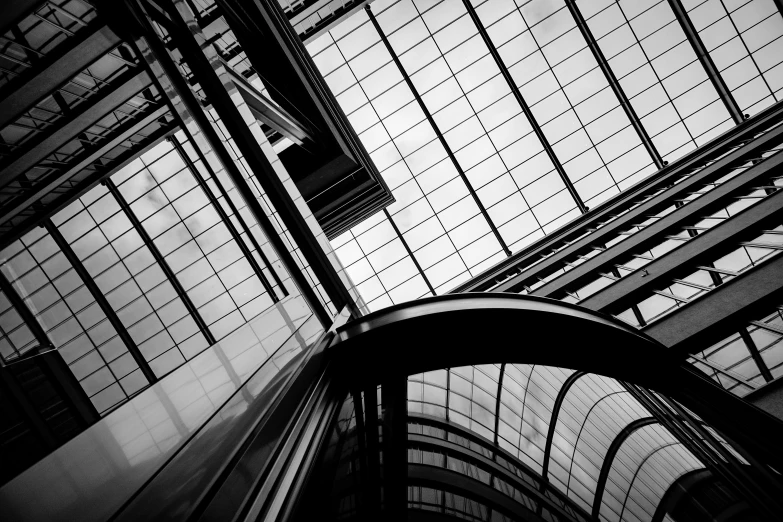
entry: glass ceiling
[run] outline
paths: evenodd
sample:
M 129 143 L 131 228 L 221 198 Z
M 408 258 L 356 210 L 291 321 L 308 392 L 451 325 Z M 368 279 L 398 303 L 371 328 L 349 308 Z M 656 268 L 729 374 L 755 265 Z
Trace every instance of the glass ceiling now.
M 783 86 L 783 20 L 773 0 L 621 0 L 566 1 L 562 0 L 378 0 L 371 4 L 372 16 L 363 9 L 306 46 L 395 196 L 396 203 L 332 241 L 337 253 L 372 310 L 428 295 L 441 294 L 578 216 L 581 208 L 595 206 L 735 125 L 744 115 L 752 115 L 779 100 Z M 726 96 L 722 100 L 686 34 L 691 25 L 719 74 Z M 593 38 L 609 67 L 603 71 L 586 38 Z M 680 6 L 690 22 L 679 21 L 674 12 Z M 578 27 L 578 18 L 585 20 L 586 32 Z

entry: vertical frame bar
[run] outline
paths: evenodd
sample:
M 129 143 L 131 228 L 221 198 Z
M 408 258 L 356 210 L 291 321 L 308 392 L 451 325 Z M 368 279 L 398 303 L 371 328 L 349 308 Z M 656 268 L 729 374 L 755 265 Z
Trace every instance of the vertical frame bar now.
M 743 122 L 745 118 L 742 112 L 728 87 L 721 76 L 715 64 L 711 58 L 706 48 L 680 0 L 667 0 L 676 18 L 719 96 L 737 126 Z
M 547 139 L 529 107 L 519 91 L 505 64 L 477 14 L 470 0 L 463 0 L 464 6 L 482 38 L 512 93 L 543 147 L 547 155 L 554 166 L 556 171 L 579 208 L 580 212 L 585 213 L 588 209 L 582 200 L 555 153 L 551 145 Z
M 503 250 L 507 257 L 511 257 L 511 252 L 487 212 L 451 149 L 411 80 L 400 61 L 371 10 L 369 5 L 365 5 L 365 9 L 372 24 L 377 32 L 383 43 L 417 102 L 451 161 L 467 188 L 470 194 Z
M 48 219 L 43 223 L 46 229 L 93 297 L 140 369 L 150 384 L 154 384 L 158 379 L 133 340 L 99 288 L 68 243 L 53 223 Z
M 215 344 L 216 340 L 212 334 L 182 285 L 145 229 L 133 212 L 124 198 L 111 179 L 107 178 L 104 183 L 108 190 L 113 196 L 128 219 L 162 270 L 180 299 L 210 346 Z

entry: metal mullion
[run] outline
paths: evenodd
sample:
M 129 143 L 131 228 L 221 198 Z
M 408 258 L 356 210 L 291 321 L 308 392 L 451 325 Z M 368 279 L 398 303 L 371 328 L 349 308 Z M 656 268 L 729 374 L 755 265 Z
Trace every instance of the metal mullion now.
M 54 224 L 48 219 L 44 222 L 44 226 L 85 286 L 103 312 L 105 316 L 147 379 L 150 384 L 154 384 L 158 380 L 143 355 L 95 282 L 84 267 L 71 247 Z M 88 331 L 84 330 L 86 336 Z
M 497 228 L 491 220 L 485 208 L 457 160 L 432 116 L 404 68 L 383 31 L 377 21 L 368 4 L 365 9 L 368 16 L 377 33 L 405 81 L 420 108 L 424 114 L 453 165 L 466 186 L 470 194 L 507 257 L 511 256 L 511 252 L 499 232 Z
M 750 355 L 757 366 L 762 376 L 766 382 L 770 382 L 775 379 L 762 357 L 755 342 L 749 334 L 746 328 L 742 326 L 739 330 L 740 336 L 745 344 Z
M 41 348 L 45 348 L 53 346 L 41 325 L 22 299 L 2 272 L 0 272 L 0 289 L 7 297 L 11 308 L 18 313 L 23 324 L 25 324 L 33 335 Z
M 149 235 L 133 212 L 116 186 L 110 178 L 107 178 L 104 183 L 108 190 L 113 196 L 152 255 L 191 315 L 207 341 L 211 345 L 215 344 L 216 340 L 181 284 Z
M 739 384 L 755 389 L 757 387 L 745 379 L 745 378 L 729 369 L 721 367 L 720 365 L 704 357 L 700 357 L 695 354 L 689 355 L 698 362 L 707 366 L 715 372 L 725 376 L 735 381 Z
M 395 233 L 400 240 L 403 246 L 419 272 L 431 293 L 433 296 L 437 295 L 435 291 L 424 272 L 417 259 L 416 259 L 407 242 L 404 238 L 402 234 L 386 208 L 384 208 L 383 211 L 391 225 Z
M 741 110 L 728 87 L 721 76 L 707 49 L 706 48 L 680 0 L 667 0 L 675 17 L 692 47 L 712 84 L 735 123 L 738 125 L 744 121 L 744 117 Z
M 761 328 L 783 335 L 783 328 L 775 326 L 775 325 L 758 321 L 750 321 L 749 324 L 757 326 Z
M 173 144 L 174 148 L 183 160 L 193 176 L 227 228 L 232 237 L 239 247 L 244 256 L 248 261 L 256 275 L 260 280 L 263 286 L 274 302 L 279 302 L 279 298 L 267 279 L 260 267 L 245 243 L 240 236 L 233 223 L 214 194 L 177 138 L 172 135 L 168 140 Z M 238 215 L 235 211 L 233 215 Z M 217 179 L 214 183 L 218 184 Z

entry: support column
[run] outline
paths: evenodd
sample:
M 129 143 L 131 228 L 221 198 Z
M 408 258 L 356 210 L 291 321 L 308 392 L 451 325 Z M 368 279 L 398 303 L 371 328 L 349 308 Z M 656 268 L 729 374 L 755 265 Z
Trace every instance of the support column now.
M 370 20 L 390 55 L 436 135 L 439 141 L 445 150 L 454 167 L 465 184 L 472 198 L 507 256 L 511 256 L 511 252 L 494 224 L 490 218 L 483 204 L 480 200 L 451 149 L 407 73 L 396 54 L 371 10 L 368 4 L 365 9 Z
M 559 176 L 579 208 L 580 212 L 584 213 L 588 210 L 560 162 L 529 107 L 523 98 L 500 55 L 479 18 L 470 0 L 463 0 L 464 5 L 507 84 L 527 119 Z
M 688 16 L 685 8 L 679 0 L 668 0 L 670 6 L 674 14 L 710 80 L 735 123 L 738 125 L 743 122 L 745 118 L 740 109 L 730 90 L 724 81 L 692 22 Z

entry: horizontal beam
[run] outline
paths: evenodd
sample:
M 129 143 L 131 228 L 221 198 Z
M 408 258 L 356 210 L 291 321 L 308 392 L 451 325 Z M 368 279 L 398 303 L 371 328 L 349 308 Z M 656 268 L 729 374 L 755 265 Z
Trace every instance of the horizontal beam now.
M 524 283 L 535 275 L 541 274 L 546 275 L 562 267 L 563 262 L 592 245 L 605 243 L 630 227 L 642 217 L 668 204 L 676 198 L 684 195 L 721 175 L 726 169 L 740 160 L 752 157 L 783 141 L 783 126 L 779 126 L 756 140 L 725 156 L 674 185 L 622 215 L 594 232 L 586 235 L 533 267 L 506 281 L 495 290 L 499 292 L 518 292 Z M 712 192 L 721 190 L 735 180 L 731 180 L 682 208 L 692 207 L 703 198 L 709 198 Z M 568 283 L 574 282 L 573 270 L 567 274 L 556 279 L 562 287 L 568 277 Z M 618 245 L 630 245 L 629 241 L 637 234 Z M 643 234 L 656 223 L 638 234 Z M 601 259 L 606 260 L 606 256 L 600 255 Z M 589 265 L 595 266 L 596 262 Z
M 753 313 L 767 305 L 778 302 L 783 296 L 783 254 L 773 258 L 731 280 L 696 300 L 686 304 L 672 313 L 642 329 L 644 333 L 684 356 L 734 332 L 748 320 Z
M 36 103 L 79 73 L 96 60 L 119 44 L 121 39 L 106 26 L 96 24 L 80 31 L 61 45 L 62 50 L 56 49 L 44 57 L 28 74 L 24 74 L 0 89 L 0 129 L 17 118 Z
M 682 245 L 631 274 L 582 301 L 579 305 L 597 311 L 611 312 L 626 304 L 630 306 L 640 293 L 670 284 L 677 271 L 681 270 L 686 263 L 690 265 L 699 264 L 704 260 L 712 260 L 717 256 L 716 251 L 724 250 L 730 245 L 735 245 L 752 233 L 763 227 L 763 223 L 778 219 L 772 226 L 779 224 L 780 216 L 783 211 L 783 189 L 753 206 L 734 216 L 718 226 L 707 231 L 686 242 Z
M 37 201 L 45 196 L 82 170 L 150 124 L 167 113 L 169 108 L 165 105 L 161 106 L 145 115 L 141 119 L 131 121 L 122 126 L 111 138 L 90 149 L 64 171 L 49 177 L 49 180 L 41 183 L 17 200 L 14 200 L 10 208 L 0 208 L 0 225 L 4 224 Z
M 496 284 L 497 279 L 506 277 L 536 262 L 544 255 L 552 252 L 554 246 L 570 241 L 576 242 L 585 232 L 586 228 L 594 227 L 599 223 L 606 221 L 612 216 L 620 214 L 636 201 L 647 193 L 654 193 L 657 187 L 669 185 L 684 173 L 692 170 L 710 158 L 718 157 L 721 151 L 735 143 L 751 139 L 760 132 L 773 126 L 783 119 L 783 103 L 777 103 L 739 126 L 734 127 L 707 143 L 596 207 L 522 250 L 468 281 L 456 287 L 449 293 L 457 293 L 487 291 Z
M 29 146 L 5 168 L 0 171 L 0 186 L 6 185 L 36 165 L 57 150 L 102 119 L 107 114 L 121 105 L 152 83 L 146 72 L 139 69 L 129 71 L 118 78 L 115 86 L 103 89 L 95 96 L 89 99 L 85 104 L 77 106 L 74 112 L 65 116 L 51 132 L 46 133 Z

